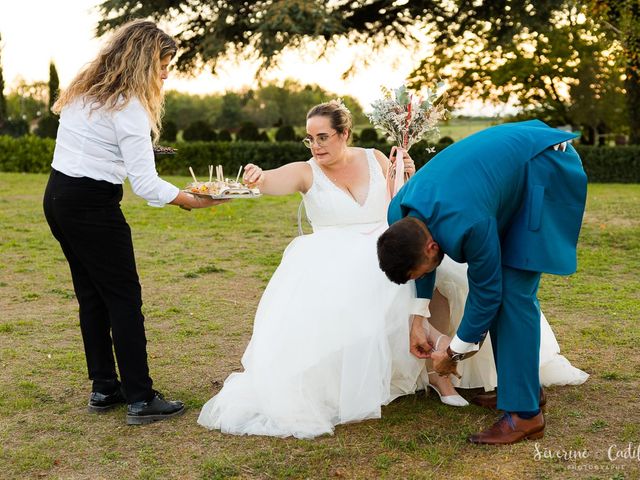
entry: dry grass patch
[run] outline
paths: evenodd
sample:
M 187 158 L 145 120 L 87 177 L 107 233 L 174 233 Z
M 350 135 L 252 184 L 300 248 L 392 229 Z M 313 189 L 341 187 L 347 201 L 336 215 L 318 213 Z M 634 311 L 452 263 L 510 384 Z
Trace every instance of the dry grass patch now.
M 640 239 L 640 187 L 633 185 L 591 185 L 588 212 L 581 240 L 579 273 L 569 278 L 544 276 L 540 293 L 541 303 L 566 356 L 592 375 L 586 385 L 550 388 L 547 418 L 549 428 L 538 449 L 550 452 L 585 449 L 594 455 L 587 460 L 535 459 L 536 443 L 528 442 L 502 448 L 478 447 L 468 444 L 465 436 L 489 425 L 495 416 L 479 408 L 455 409 L 440 404 L 435 396 L 416 395 L 401 398 L 384 408 L 382 419 L 337 427 L 335 435 L 308 441 L 254 437 L 235 437 L 205 430 L 195 423 L 200 408 L 220 386 L 228 374 L 241 368 L 240 359 L 251 334 L 253 317 L 259 298 L 286 245 L 296 233 L 297 196 L 238 201 L 210 210 L 187 213 L 175 208 L 153 209 L 127 191 L 123 207 L 132 227 L 144 297 L 151 372 L 158 389 L 187 403 L 189 411 L 179 419 L 143 427 L 126 427 L 124 407 L 99 416 L 85 413 L 89 390 L 73 292 L 67 265 L 41 213 L 41 196 L 47 179 L 42 175 L 0 174 L 0 255 L 0 368 L 0 460 L 3 478 L 153 479 L 292 478 L 446 478 L 475 479 L 638 478 L 639 460 L 608 461 L 605 454 L 610 445 L 639 444 L 638 397 L 640 390 L 640 325 L 639 243 Z M 187 178 L 175 178 L 177 185 L 187 183 Z

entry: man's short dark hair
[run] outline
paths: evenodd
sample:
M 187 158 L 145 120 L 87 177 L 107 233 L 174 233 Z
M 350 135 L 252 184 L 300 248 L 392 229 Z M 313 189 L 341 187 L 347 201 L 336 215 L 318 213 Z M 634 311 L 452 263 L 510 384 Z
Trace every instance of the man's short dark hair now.
M 406 217 L 391 225 L 378 239 L 377 246 L 379 265 L 391 281 L 398 284 L 403 284 L 409 281 L 410 271 L 417 267 L 423 259 L 423 252 L 425 244 L 428 239 L 424 230 L 412 218 Z

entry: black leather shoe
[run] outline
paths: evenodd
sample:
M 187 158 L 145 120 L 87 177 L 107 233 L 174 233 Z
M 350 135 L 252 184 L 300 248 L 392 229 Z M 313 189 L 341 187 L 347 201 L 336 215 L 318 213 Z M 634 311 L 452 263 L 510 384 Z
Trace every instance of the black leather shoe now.
M 94 413 L 99 413 L 104 412 L 126 402 L 125 398 L 120 388 L 119 388 L 110 394 L 105 394 L 98 392 L 91 392 L 90 399 L 88 405 L 88 411 Z
M 179 401 L 168 401 L 158 392 L 154 392 L 154 396 L 151 400 L 136 402 L 128 405 L 126 421 L 128 425 L 138 425 L 147 424 L 178 416 L 184 413 L 185 409 L 183 402 Z

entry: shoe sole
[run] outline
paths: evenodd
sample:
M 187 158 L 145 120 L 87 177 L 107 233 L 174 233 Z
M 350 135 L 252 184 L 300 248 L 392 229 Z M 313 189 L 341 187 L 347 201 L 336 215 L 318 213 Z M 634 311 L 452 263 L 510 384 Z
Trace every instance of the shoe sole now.
M 475 402 L 475 397 L 470 400 L 470 403 L 476 406 L 492 410 L 498 410 L 497 407 L 497 402 L 496 400 L 496 404 L 491 404 L 491 405 L 481 402 Z M 545 395 L 544 401 L 539 403 L 539 407 L 545 414 L 546 412 L 547 399 Z
M 87 407 L 87 411 L 90 413 L 104 413 L 117 407 L 121 405 L 124 405 L 124 402 L 120 403 L 118 403 L 106 406 L 94 406 L 89 404 Z
M 185 411 L 187 409 L 183 407 L 183 408 L 173 413 L 169 414 L 155 415 L 151 415 L 137 416 L 127 415 L 126 420 L 127 425 L 144 425 L 156 422 L 175 417 L 182 415 Z
M 529 434 L 520 439 L 509 442 L 486 442 L 474 440 L 473 437 L 469 437 L 468 439 L 470 443 L 478 445 L 508 445 L 517 443 L 521 441 L 528 440 L 537 440 L 543 438 L 544 434 L 544 428 L 540 430 Z
M 469 403 L 463 397 L 458 394 L 453 396 L 457 396 L 463 399 L 466 403 L 462 404 L 454 403 L 450 403 L 444 400 L 445 398 L 452 397 L 450 396 L 442 396 L 437 387 L 429 383 L 425 391 L 425 395 L 429 396 L 429 389 L 432 389 L 438 396 L 441 403 L 445 405 L 454 407 L 463 408 L 469 406 Z
M 498 411 L 497 406 L 488 405 L 474 402 L 473 399 L 469 402 L 472 404 L 479 407 L 484 408 L 491 410 Z M 546 400 L 544 403 L 539 405 L 540 410 L 544 413 L 546 413 L 547 407 L 547 405 Z

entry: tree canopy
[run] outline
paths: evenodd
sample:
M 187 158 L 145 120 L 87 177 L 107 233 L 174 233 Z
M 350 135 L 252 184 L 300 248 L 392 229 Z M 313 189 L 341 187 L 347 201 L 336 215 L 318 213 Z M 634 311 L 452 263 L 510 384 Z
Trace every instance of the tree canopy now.
M 102 18 L 97 28 L 101 34 L 134 17 L 146 17 L 180 24 L 177 38 L 181 44 L 176 66 L 183 72 L 210 66 L 214 71 L 218 61 L 227 56 L 260 60 L 264 69 L 278 63 L 286 48 L 303 48 L 312 40 L 321 42 L 327 53 L 345 37 L 353 44 L 366 44 L 374 51 L 393 43 L 412 48 L 425 36 L 434 44 L 434 53 L 427 58 L 419 59 L 411 80 L 414 88 L 443 78 L 449 82 L 450 101 L 459 103 L 473 97 L 495 102 L 509 101 L 556 123 L 576 123 L 621 125 L 620 119 L 628 118 L 633 140 L 639 140 L 633 126 L 640 123 L 638 72 L 640 48 L 638 31 L 640 0 L 531 0 L 524 2 L 508 0 L 337 0 L 330 2 L 315 0 L 214 1 L 207 0 L 104 0 L 99 7 Z M 577 109 L 576 100 L 583 102 Z
M 223 94 L 193 95 L 169 90 L 165 97 L 165 118 L 174 121 L 178 130 L 183 130 L 196 121 L 201 121 L 218 129 L 236 130 L 244 123 L 250 122 L 261 128 L 277 127 L 282 125 L 301 126 L 305 124 L 306 113 L 312 106 L 338 96 L 315 86 L 303 86 L 289 79 L 281 85 L 268 84 L 258 88 L 239 93 L 235 92 L 227 92 Z M 368 122 L 356 100 L 345 95 L 342 99 L 352 113 L 354 124 L 363 124 Z

